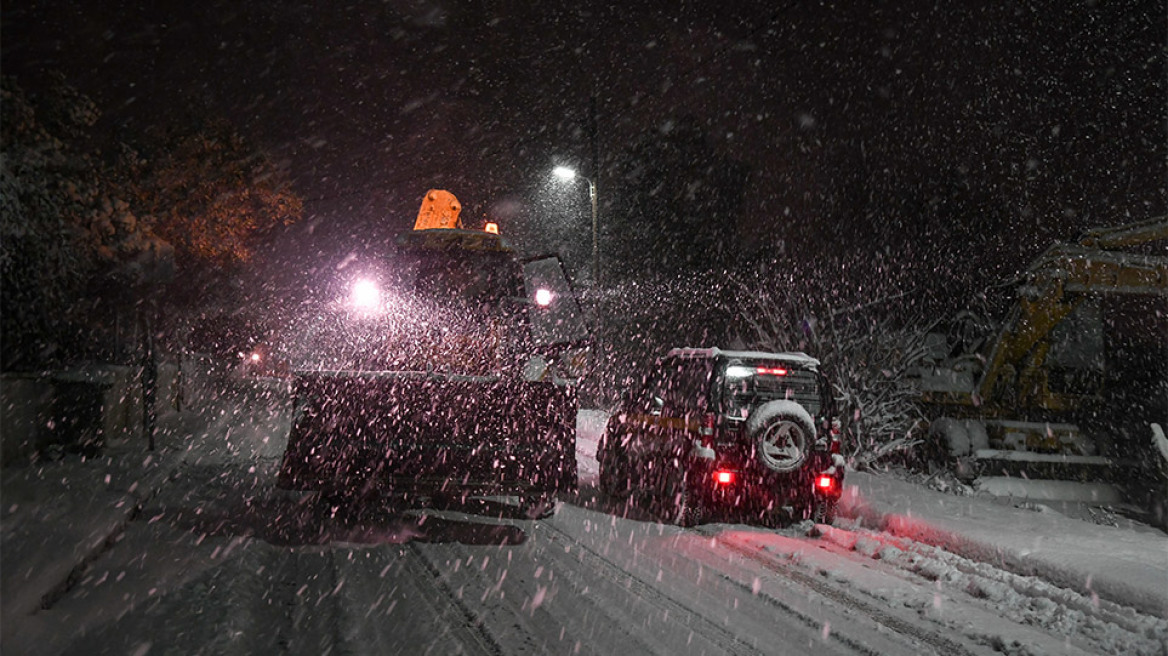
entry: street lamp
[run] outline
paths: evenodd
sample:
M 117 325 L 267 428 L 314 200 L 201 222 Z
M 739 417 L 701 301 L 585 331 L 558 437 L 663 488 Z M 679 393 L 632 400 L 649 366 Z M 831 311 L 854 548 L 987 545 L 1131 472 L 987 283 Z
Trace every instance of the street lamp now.
M 600 284 L 600 273 L 598 231 L 598 212 L 597 189 L 595 181 L 583 176 L 579 176 L 588 183 L 591 205 L 592 219 L 593 283 L 598 289 Z M 552 172 L 554 176 L 566 181 L 572 181 L 578 174 L 574 169 L 563 166 L 557 166 Z

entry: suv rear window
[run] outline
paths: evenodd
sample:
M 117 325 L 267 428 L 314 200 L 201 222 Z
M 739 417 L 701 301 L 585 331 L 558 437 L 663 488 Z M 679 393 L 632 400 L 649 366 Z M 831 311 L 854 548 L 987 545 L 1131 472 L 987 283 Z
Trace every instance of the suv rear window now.
M 672 412 L 683 413 L 704 412 L 707 406 L 707 397 L 712 366 L 708 360 L 692 359 L 669 359 L 662 363 L 657 377 L 650 385 L 654 409 L 668 408 Z
M 753 408 L 768 401 L 786 399 L 799 403 L 814 417 L 820 413 L 822 404 L 817 373 L 775 361 L 734 361 L 727 364 L 721 375 L 723 390 L 723 414 L 729 418 L 745 419 Z

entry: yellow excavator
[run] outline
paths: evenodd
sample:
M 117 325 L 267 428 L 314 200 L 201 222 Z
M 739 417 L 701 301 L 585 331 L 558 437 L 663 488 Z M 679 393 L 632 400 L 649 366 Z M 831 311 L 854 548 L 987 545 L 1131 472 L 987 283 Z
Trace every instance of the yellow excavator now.
M 1106 503 L 1137 502 L 1163 521 L 1164 501 L 1164 429 L 1168 424 L 1168 216 L 1114 227 L 1091 230 L 1072 243 L 1056 243 L 1035 260 L 1027 270 L 1011 310 L 999 333 L 979 350 L 921 368 L 922 403 L 930 418 L 929 443 L 960 475 L 978 479 L 982 488 L 1001 495 L 1085 500 Z

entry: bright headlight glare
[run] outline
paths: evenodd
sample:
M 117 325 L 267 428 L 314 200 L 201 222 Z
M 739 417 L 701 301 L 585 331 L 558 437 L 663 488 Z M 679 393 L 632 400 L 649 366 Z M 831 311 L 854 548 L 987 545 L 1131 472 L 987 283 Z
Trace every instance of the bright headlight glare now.
M 743 379 L 755 375 L 755 368 L 739 365 L 732 365 L 727 367 L 725 374 L 728 380 L 734 380 Z
M 377 285 L 372 281 L 367 279 L 363 279 L 356 282 L 353 287 L 351 295 L 351 301 L 354 306 L 361 309 L 375 309 L 380 304 L 381 296 Z

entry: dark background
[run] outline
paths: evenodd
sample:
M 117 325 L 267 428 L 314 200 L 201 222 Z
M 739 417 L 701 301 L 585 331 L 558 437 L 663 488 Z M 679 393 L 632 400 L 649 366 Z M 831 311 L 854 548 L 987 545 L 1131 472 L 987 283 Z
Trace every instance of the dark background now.
M 273 275 L 326 266 L 411 225 L 426 188 L 448 188 L 461 199 L 468 226 L 492 219 L 528 250 L 564 249 L 577 278 L 587 278 L 591 221 L 586 187 L 553 182 L 549 172 L 556 163 L 571 163 L 599 182 L 605 268 L 619 274 L 626 263 L 653 252 L 667 261 L 721 266 L 741 258 L 808 258 L 916 280 L 954 275 L 971 284 L 1017 272 L 1054 238 L 1069 238 L 1083 228 L 1157 216 L 1168 208 L 1166 30 L 1168 13 L 1162 0 L 1122 2 L 888 2 L 690 3 L 490 2 L 106 2 L 6 1 L 2 13 L 3 71 L 34 91 L 47 70 L 60 70 L 106 112 L 100 129 L 130 137 L 154 125 L 223 115 L 285 165 L 306 203 L 306 217 L 273 245 Z

